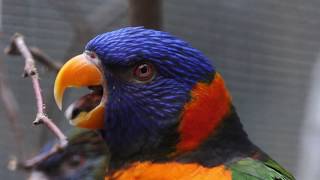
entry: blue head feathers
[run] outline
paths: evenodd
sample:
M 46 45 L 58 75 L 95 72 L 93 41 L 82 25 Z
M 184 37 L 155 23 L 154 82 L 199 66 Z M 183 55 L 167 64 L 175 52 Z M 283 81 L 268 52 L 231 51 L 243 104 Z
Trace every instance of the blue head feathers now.
M 200 79 L 203 79 L 208 73 L 212 73 L 214 70 L 209 61 L 201 52 L 193 48 L 187 43 L 169 34 L 164 32 L 147 29 L 140 27 L 129 27 L 99 35 L 90 41 L 86 46 L 86 50 L 94 51 L 99 57 L 105 65 L 121 65 L 126 66 L 131 65 L 138 61 L 147 60 L 157 64 L 158 71 L 162 71 L 163 74 L 168 77 L 177 77 L 181 76 L 181 79 L 176 79 L 182 81 L 189 82 L 192 84 Z
M 105 128 L 104 135 L 114 158 L 123 158 L 134 157 L 137 153 L 145 156 L 170 151 L 167 147 L 173 148 L 178 139 L 177 128 L 179 121 L 179 117 L 184 106 L 190 98 L 190 92 L 192 87 L 199 81 L 206 82 L 211 80 L 214 73 L 214 69 L 210 64 L 208 59 L 199 51 L 193 48 L 187 43 L 167 33 L 159 31 L 145 29 L 140 27 L 130 27 L 99 35 L 90 41 L 85 50 L 95 52 L 101 61 L 103 66 L 108 88 L 108 101 L 106 107 Z M 153 68 L 154 74 L 151 80 L 145 82 L 132 80 L 136 65 L 144 63 L 151 64 Z

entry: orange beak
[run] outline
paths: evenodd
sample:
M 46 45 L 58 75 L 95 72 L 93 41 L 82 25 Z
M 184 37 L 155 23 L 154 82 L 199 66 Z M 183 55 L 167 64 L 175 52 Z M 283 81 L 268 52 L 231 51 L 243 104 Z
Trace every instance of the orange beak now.
M 57 104 L 60 110 L 62 109 L 63 96 L 66 89 L 71 87 L 80 88 L 80 87 L 97 86 L 102 85 L 103 81 L 103 76 L 101 72 L 98 67 L 86 58 L 82 53 L 81 55 L 76 56 L 66 62 L 60 70 L 56 78 L 54 86 L 54 97 Z M 72 117 L 72 119 L 69 119 L 71 124 L 81 128 L 98 129 L 102 129 L 104 126 L 104 109 L 105 103 L 102 98 L 100 104 L 95 107 L 91 110 L 87 112 L 87 111 L 78 112 L 75 117 Z

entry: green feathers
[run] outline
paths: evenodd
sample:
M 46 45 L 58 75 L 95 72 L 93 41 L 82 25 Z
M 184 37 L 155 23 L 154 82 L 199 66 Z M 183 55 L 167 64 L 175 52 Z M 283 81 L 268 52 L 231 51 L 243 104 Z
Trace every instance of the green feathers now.
M 265 161 L 261 161 L 250 158 L 245 158 L 229 165 L 229 166 L 232 171 L 232 179 L 241 180 L 294 180 L 295 178 L 288 172 L 273 160 L 269 158 L 269 159 Z

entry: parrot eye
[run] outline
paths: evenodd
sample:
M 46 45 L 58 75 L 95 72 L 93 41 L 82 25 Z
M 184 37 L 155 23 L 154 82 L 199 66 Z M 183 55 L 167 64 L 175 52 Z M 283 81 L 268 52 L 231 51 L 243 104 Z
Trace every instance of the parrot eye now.
M 154 72 L 154 68 L 152 64 L 148 63 L 142 63 L 140 64 L 139 64 L 134 67 L 133 74 L 135 79 L 142 82 L 149 81 L 153 78 L 155 73 Z

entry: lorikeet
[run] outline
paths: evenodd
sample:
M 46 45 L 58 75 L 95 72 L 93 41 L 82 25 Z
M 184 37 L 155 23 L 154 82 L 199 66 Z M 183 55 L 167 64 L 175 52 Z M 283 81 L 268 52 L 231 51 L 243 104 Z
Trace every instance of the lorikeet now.
M 242 179 L 273 179 L 293 180 L 293 176 L 251 142 L 243 128 L 232 102 L 231 97 L 222 77 L 210 63 L 208 58 L 187 43 L 165 32 L 146 29 L 139 27 L 129 27 L 96 36 L 86 45 L 84 53 L 68 61 L 57 75 L 54 92 L 57 104 L 61 109 L 63 93 L 67 87 L 88 87 L 93 91 L 88 95 L 101 95 L 101 101 L 96 107 L 80 111 L 72 105 L 67 110 L 67 116 L 74 125 L 86 128 L 101 129 L 106 143 L 110 149 L 111 157 L 109 170 L 106 179 L 217 179 L 221 180 Z
M 32 167 L 30 176 L 27 180 L 68 180 L 85 179 L 83 180 L 101 179 L 105 176 L 108 160 L 109 159 L 107 147 L 99 133 L 91 130 L 73 129 L 68 135 L 69 143 L 66 148 L 61 151 L 59 151 L 54 154 L 40 163 Z M 56 142 L 52 142 L 45 145 L 40 154 L 47 153 Z

